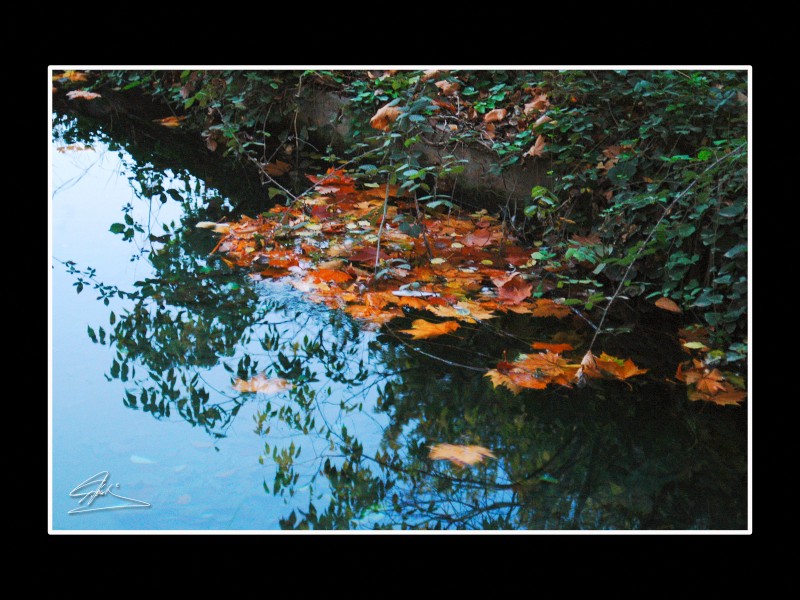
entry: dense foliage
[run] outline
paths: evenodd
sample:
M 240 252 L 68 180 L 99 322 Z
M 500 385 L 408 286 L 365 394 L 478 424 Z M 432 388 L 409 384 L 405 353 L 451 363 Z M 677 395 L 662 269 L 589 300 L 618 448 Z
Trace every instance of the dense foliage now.
M 446 135 L 445 147 L 461 144 L 482 145 L 495 154 L 498 173 L 527 161 L 545 162 L 548 180 L 499 207 L 510 230 L 537 246 L 532 257 L 546 265 L 555 286 L 569 289 L 572 301 L 588 310 L 617 296 L 672 297 L 689 315 L 687 321 L 704 325 L 714 350 L 706 357 L 712 361 L 739 362 L 747 353 L 747 73 L 743 71 L 614 71 L 389 71 L 385 72 L 275 71 L 119 71 L 106 73 L 100 83 L 127 89 L 138 87 L 168 102 L 177 114 L 186 116 L 185 126 L 199 131 L 210 149 L 261 165 L 270 186 L 270 198 L 290 193 L 265 166 L 287 150 L 313 152 L 377 182 L 389 180 L 413 192 L 427 210 L 447 209 L 460 199 L 446 195 L 447 179 L 461 169 L 455 153 L 440 164 L 426 164 L 420 146 Z M 332 148 L 315 150 L 307 141 L 314 133 L 292 121 L 299 101 L 312 90 L 322 88 L 335 91 L 347 98 L 342 108 L 351 122 L 351 144 L 336 157 Z M 370 127 L 370 118 L 388 104 L 392 118 Z

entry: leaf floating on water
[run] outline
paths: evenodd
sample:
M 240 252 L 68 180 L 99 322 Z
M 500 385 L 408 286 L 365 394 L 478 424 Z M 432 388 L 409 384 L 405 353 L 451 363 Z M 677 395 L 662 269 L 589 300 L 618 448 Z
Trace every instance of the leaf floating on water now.
M 152 121 L 166 127 L 179 127 L 182 121 L 187 118 L 184 116 L 172 116 L 161 119 L 155 119 Z
M 481 462 L 486 458 L 496 458 L 494 454 L 488 449 L 481 446 L 471 445 L 437 444 L 432 446 L 429 455 L 430 460 L 448 460 L 459 466 L 470 466 Z
M 92 92 L 81 90 L 74 90 L 67 93 L 66 96 L 69 100 L 80 99 L 91 100 L 102 97 L 99 93 Z
M 678 304 L 672 300 L 665 297 L 661 297 L 655 302 L 655 306 L 667 311 L 675 313 L 681 313 L 682 311 Z
M 533 290 L 533 284 L 524 280 L 520 277 L 514 277 L 499 287 L 498 294 L 498 298 L 508 305 L 516 305 L 529 298 Z
M 412 329 L 406 330 L 400 330 L 401 333 L 405 333 L 410 335 L 415 339 L 425 339 L 451 333 L 460 327 L 458 321 L 448 321 L 440 323 L 433 323 L 420 318 L 412 322 Z
M 491 378 L 490 379 L 495 389 L 499 386 L 504 386 L 516 395 L 520 394 L 522 387 L 516 384 L 508 375 L 503 373 L 496 369 L 491 369 L 483 376 Z
M 294 384 L 284 379 L 278 378 L 268 379 L 264 373 L 260 373 L 249 380 L 236 379 L 233 385 L 234 389 L 241 392 L 248 392 L 268 394 L 277 393 L 292 388 Z
M 534 349 L 548 350 L 551 352 L 560 354 L 564 352 L 573 350 L 574 348 L 571 344 L 567 343 L 555 343 L 537 342 L 533 342 L 532 347 Z
M 204 221 L 196 223 L 196 228 L 207 229 L 212 229 L 216 232 L 221 233 L 229 233 L 230 229 L 230 223 L 220 223 Z

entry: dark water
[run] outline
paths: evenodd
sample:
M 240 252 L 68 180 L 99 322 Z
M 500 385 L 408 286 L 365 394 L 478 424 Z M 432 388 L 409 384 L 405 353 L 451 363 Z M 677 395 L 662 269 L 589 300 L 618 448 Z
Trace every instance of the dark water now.
M 630 358 L 651 372 L 628 382 L 603 382 L 580 389 L 527 390 L 518 396 L 492 386 L 480 370 L 557 332 L 586 336 L 579 321 L 511 315 L 459 330 L 459 336 L 410 343 L 387 330 L 367 331 L 347 315 L 304 300 L 302 294 L 280 283 L 256 282 L 209 254 L 219 236 L 193 227 L 197 221 L 233 218 L 245 211 L 243 198 L 226 196 L 156 148 L 150 156 L 126 136 L 108 137 L 96 125 L 66 117 L 54 117 L 52 164 L 52 528 L 58 530 L 475 529 L 537 530 L 618 529 L 747 529 L 747 409 L 689 403 L 683 388 L 668 381 L 683 356 L 674 337 L 674 325 L 645 314 L 629 314 L 629 333 L 609 336 L 600 350 Z M 107 470 L 113 492 L 151 506 L 67 514 L 82 505 L 69 492 L 88 478 Z M 491 449 L 496 458 L 468 468 L 428 459 L 429 447 L 437 443 L 474 444 Z M 247 379 L 260 372 L 293 381 L 293 389 L 272 395 L 239 393 L 231 387 L 235 377 Z M 93 509 L 133 503 L 106 495 L 94 500 Z M 94 150 L 55 150 L 80 141 Z

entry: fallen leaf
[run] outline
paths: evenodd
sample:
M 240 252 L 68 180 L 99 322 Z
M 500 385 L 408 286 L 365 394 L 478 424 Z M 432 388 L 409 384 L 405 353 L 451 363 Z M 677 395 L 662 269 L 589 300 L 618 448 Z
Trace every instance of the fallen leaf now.
M 513 305 L 519 304 L 530 297 L 533 290 L 533 283 L 526 281 L 520 277 L 514 277 L 498 289 L 498 298 L 508 304 Z
M 429 455 L 430 460 L 448 460 L 457 465 L 462 466 L 470 466 L 482 462 L 485 457 L 492 458 L 496 458 L 494 454 L 488 449 L 481 446 L 473 445 L 436 444 L 432 446 Z
M 535 142 L 526 153 L 527 156 L 536 157 L 541 157 L 546 148 L 543 136 L 539 135 L 535 141 Z
M 405 333 L 410 335 L 415 339 L 425 339 L 450 333 L 461 327 L 457 321 L 447 321 L 440 323 L 433 323 L 420 318 L 412 322 L 412 329 L 406 330 L 400 330 L 401 333 Z
M 491 369 L 483 376 L 491 378 L 490 379 L 495 389 L 499 386 L 504 386 L 516 395 L 520 393 L 522 389 L 522 387 L 513 382 L 513 381 L 508 375 L 501 372 L 496 369 Z
M 353 278 L 351 275 L 340 270 L 337 270 L 320 268 L 310 272 L 310 275 L 316 279 L 322 281 L 335 282 L 339 283 L 349 281 Z
M 546 115 L 542 115 L 533 123 L 532 128 L 534 129 L 543 124 L 552 121 L 550 117 Z
M 641 374 L 648 372 L 648 369 L 639 369 L 630 359 L 624 360 L 614 357 L 603 352 L 596 360 L 596 368 L 604 375 L 623 380 Z M 585 370 L 586 375 L 591 375 Z
M 221 233 L 229 233 L 231 225 L 230 223 L 220 223 L 204 221 L 196 223 L 196 228 L 207 229 L 212 229 L 216 232 Z
M 435 82 L 435 86 L 440 89 L 442 93 L 446 96 L 451 96 L 457 93 L 460 89 L 460 84 L 457 82 L 449 82 L 445 80 Z
M 680 307 L 672 300 L 666 297 L 662 297 L 655 302 L 655 306 L 667 311 L 675 313 L 681 313 L 682 311 Z
M 179 127 L 182 121 L 187 118 L 184 116 L 172 116 L 161 119 L 155 119 L 152 121 L 166 127 Z
M 494 109 L 484 114 L 484 122 L 489 123 L 498 122 L 504 120 L 507 114 L 507 109 Z
M 269 394 L 280 392 L 289 389 L 293 387 L 292 383 L 284 379 L 278 378 L 268 379 L 264 373 L 260 373 L 249 380 L 236 379 L 233 385 L 234 389 L 241 392 L 251 392 Z
M 571 344 L 567 343 L 559 343 L 537 342 L 533 342 L 532 348 L 535 349 L 547 350 L 554 353 L 562 353 L 568 351 L 574 350 L 574 348 Z
M 372 128 L 384 131 L 388 131 L 391 129 L 391 125 L 398 117 L 401 113 L 400 109 L 396 106 L 391 106 L 387 104 L 380 108 L 370 120 L 370 125 Z
M 102 97 L 99 93 L 97 93 L 81 90 L 72 90 L 74 91 L 67 92 L 66 96 L 69 100 L 80 99 L 90 100 Z
M 558 303 L 549 299 L 541 298 L 534 301 L 535 306 L 531 314 L 538 317 L 550 317 L 563 318 L 571 313 L 570 307 Z
M 279 160 L 274 161 L 276 162 L 265 163 L 267 164 L 262 165 L 262 169 L 269 175 L 273 177 L 281 176 L 291 170 L 292 164 Z
M 545 110 L 550 104 L 547 98 L 546 94 L 541 94 L 537 95 L 529 102 L 524 105 L 524 113 L 527 117 L 536 112 Z
M 430 70 L 425 70 L 422 76 L 420 76 L 420 81 L 425 82 L 431 79 L 437 78 L 441 76 L 443 72 L 437 69 L 432 69 Z
M 66 79 L 70 81 L 76 82 L 87 81 L 89 76 L 86 73 L 72 70 L 67 70 L 61 74 L 52 76 L 52 80 Z

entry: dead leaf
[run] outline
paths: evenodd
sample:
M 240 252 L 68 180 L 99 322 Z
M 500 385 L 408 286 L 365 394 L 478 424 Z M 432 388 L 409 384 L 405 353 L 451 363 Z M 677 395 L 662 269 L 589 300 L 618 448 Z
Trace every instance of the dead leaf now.
M 534 129 L 543 124 L 552 121 L 550 117 L 546 115 L 542 115 L 533 123 L 532 128 Z
M 538 317 L 551 317 L 562 318 L 570 314 L 572 310 L 567 306 L 548 299 L 541 298 L 534 301 L 535 306 L 531 314 Z
M 533 283 L 526 281 L 520 277 L 515 277 L 503 284 L 498 291 L 498 298 L 508 304 L 512 305 L 516 305 L 529 298 L 533 290 Z
M 541 157 L 545 150 L 546 146 L 543 136 L 539 135 L 535 141 L 526 154 L 527 156 L 536 157 Z
M 401 110 L 396 106 L 391 106 L 387 104 L 380 108 L 370 120 L 370 126 L 375 129 L 385 131 L 390 131 L 392 122 L 395 122 L 401 113 Z
M 66 97 L 70 100 L 80 99 L 91 100 L 102 97 L 101 94 L 87 91 L 83 90 L 74 90 L 66 93 Z
M 455 94 L 459 91 L 461 86 L 458 82 L 449 82 L 445 80 L 435 82 L 435 86 L 440 89 L 441 93 L 447 96 L 451 96 Z
M 152 121 L 166 127 L 179 127 L 182 121 L 187 118 L 184 116 L 172 116 L 161 119 L 155 119 Z
M 547 350 L 554 353 L 562 353 L 568 351 L 574 350 L 574 348 L 571 344 L 567 343 L 557 343 L 537 342 L 533 342 L 532 348 L 535 349 Z
M 87 73 L 71 70 L 66 70 L 61 75 L 52 75 L 52 80 L 56 80 L 66 79 L 73 82 L 78 82 L 87 81 L 88 77 Z
M 550 104 L 546 94 L 542 93 L 537 95 L 529 102 L 525 104 L 524 109 L 524 113 L 527 117 L 536 112 L 545 110 Z
M 457 321 L 447 321 L 440 323 L 433 323 L 420 318 L 412 322 L 412 329 L 406 330 L 398 330 L 402 333 L 410 334 L 414 339 L 425 339 L 450 333 L 461 327 Z
M 482 462 L 485 457 L 492 458 L 496 458 L 494 454 L 488 449 L 481 446 L 473 445 L 436 444 L 432 446 L 429 455 L 430 460 L 448 460 L 457 465 L 462 466 L 470 466 Z
M 682 311 L 680 307 L 672 300 L 666 297 L 662 297 L 655 302 L 655 306 L 667 311 L 675 313 L 681 313 Z
M 499 122 L 505 119 L 507 114 L 507 109 L 494 109 L 484 114 L 484 122 L 487 123 Z
M 219 223 L 213 222 L 201 221 L 196 224 L 196 228 L 208 229 L 212 229 L 216 232 L 221 233 L 229 233 L 231 225 L 230 223 Z
M 438 78 L 444 73 L 440 70 L 436 69 L 432 69 L 430 70 L 425 70 L 423 74 L 420 78 L 420 81 L 425 82 L 432 79 Z
M 233 385 L 234 389 L 241 392 L 250 392 L 268 394 L 277 393 L 292 388 L 294 384 L 284 379 L 278 378 L 268 379 L 264 373 L 260 373 L 249 380 L 236 379 Z
M 518 385 L 507 375 L 495 369 L 491 369 L 483 376 L 489 377 L 495 389 L 499 386 L 504 386 L 516 395 L 517 395 L 521 392 L 522 388 Z
M 291 164 L 280 160 L 277 160 L 274 162 L 267 163 L 262 165 L 262 169 L 269 175 L 272 177 L 277 177 L 282 175 L 286 173 L 291 170 L 292 166 Z

